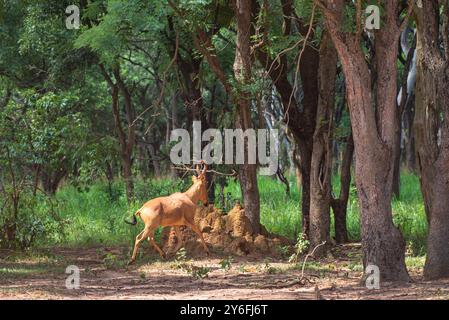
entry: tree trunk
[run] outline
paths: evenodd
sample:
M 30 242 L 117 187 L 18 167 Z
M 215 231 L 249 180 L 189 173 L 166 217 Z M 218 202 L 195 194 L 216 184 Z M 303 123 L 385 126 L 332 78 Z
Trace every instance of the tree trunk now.
M 330 214 L 331 184 L 332 146 L 331 139 L 335 92 L 335 82 L 337 70 L 337 55 L 330 36 L 325 30 L 321 41 L 320 56 L 319 79 L 319 95 L 315 133 L 313 139 L 313 150 L 311 162 L 310 203 L 310 229 L 309 233 L 310 245 L 310 251 L 315 249 L 315 256 L 320 256 L 324 255 L 329 244 L 330 236 Z M 327 245 L 320 245 L 325 242 Z
M 300 192 L 302 186 L 301 161 L 300 163 L 299 151 L 297 151 L 297 147 L 293 149 L 293 159 L 292 159 L 295 166 L 295 174 L 298 190 Z
M 284 114 L 284 120 L 288 128 L 291 139 L 294 146 L 299 155 L 299 162 L 297 157 L 294 161 L 296 168 L 298 187 L 301 192 L 301 202 L 302 232 L 304 237 L 308 239 L 310 216 L 310 184 L 311 164 L 313 145 L 313 137 L 315 129 L 316 114 L 318 101 L 318 77 L 319 55 L 316 49 L 309 45 L 306 45 L 302 54 L 299 70 L 301 80 L 302 90 L 304 94 L 301 102 L 297 100 L 298 95 L 294 95 L 295 91 L 289 80 L 288 73 L 289 67 L 285 56 L 273 61 L 266 53 L 263 48 L 259 48 L 256 52 L 257 58 L 265 68 L 274 84 L 281 98 Z M 310 27 L 295 17 L 293 2 L 289 0 L 281 0 L 284 19 L 284 36 L 292 36 L 292 23 L 295 23 L 296 28 L 303 37 L 307 35 Z M 313 38 L 314 32 L 309 35 L 309 40 Z M 268 43 L 270 39 L 265 39 Z M 298 170 L 300 170 L 300 175 L 298 175 Z
M 393 183 L 392 188 L 393 194 L 396 199 L 400 199 L 400 173 L 401 155 L 402 147 L 401 149 L 402 131 L 402 124 L 401 126 L 402 121 L 399 119 L 399 115 L 398 114 L 397 125 L 397 130 L 395 134 L 395 147 L 393 163 Z
M 171 108 L 172 126 L 172 130 L 174 130 L 178 128 L 179 127 L 178 122 L 178 115 L 177 108 L 178 94 L 175 92 L 172 97 L 171 102 Z M 178 177 L 178 173 L 176 169 L 172 166 L 170 166 L 170 175 L 173 179 L 177 179 Z
M 449 182 L 449 178 L 448 169 L 449 157 L 441 157 L 434 165 L 429 168 L 420 167 L 421 175 L 421 181 L 422 191 L 426 193 L 425 202 L 425 207 L 429 222 L 429 231 L 427 241 L 427 252 L 424 270 L 424 277 L 429 280 L 449 277 Z
M 115 84 L 102 64 L 100 64 L 100 71 L 107 82 L 111 90 L 112 106 L 113 117 L 118 136 L 120 147 L 123 170 L 123 176 L 125 183 L 128 204 L 132 202 L 134 195 L 134 186 L 132 174 L 132 154 L 135 143 L 135 131 L 134 120 L 136 119 L 135 112 L 130 93 L 120 75 L 120 67 L 116 66 L 113 70 L 114 77 L 116 81 Z M 127 123 L 127 130 L 126 134 L 122 125 L 120 116 L 119 105 L 119 91 L 122 92 L 124 100 L 125 111 Z
M 334 215 L 335 234 L 335 238 L 336 242 L 340 244 L 348 242 L 348 237 L 346 221 L 347 215 L 347 206 L 349 198 L 351 179 L 351 166 L 353 158 L 354 150 L 354 146 L 352 134 L 348 137 L 346 145 L 341 166 L 340 181 L 340 194 L 338 199 L 332 199 L 331 203 Z
M 129 204 L 132 200 L 134 195 L 134 186 L 131 166 L 131 158 L 130 154 L 126 153 L 122 153 L 123 174 L 123 177 L 125 182 L 126 192 L 128 202 Z
M 151 162 L 152 164 L 154 177 L 158 178 L 161 177 L 161 170 L 159 161 L 157 158 L 157 156 L 155 148 L 152 142 L 147 145 L 147 147 L 149 155 L 151 158 Z M 171 169 L 174 170 L 176 169 Z
M 184 105 L 186 109 L 188 121 L 188 126 L 191 130 L 193 121 L 200 121 L 202 112 L 203 105 L 199 74 L 200 70 L 201 60 L 192 58 L 187 61 L 183 59 L 180 59 L 179 67 L 183 76 L 185 88 L 183 90 L 181 95 L 184 101 Z
M 126 195 L 129 203 L 134 197 L 134 181 L 131 168 L 132 162 L 132 155 L 134 147 L 136 140 L 135 127 L 133 122 L 136 118 L 134 107 L 132 102 L 131 95 L 126 85 L 122 79 L 120 73 L 120 69 L 116 68 L 114 71 L 114 76 L 116 80 L 123 97 L 125 108 L 125 113 L 127 125 L 127 133 L 126 142 L 124 147 L 122 151 L 123 169 L 123 176 L 125 180 L 126 188 Z
M 112 166 L 110 162 L 108 160 L 105 165 L 105 175 L 107 179 L 108 183 L 108 191 L 110 199 L 112 200 L 113 196 L 112 190 L 112 186 L 114 175 Z
M 254 13 L 254 1 L 235 0 L 232 4 L 235 13 L 237 24 L 237 33 L 235 58 L 233 67 L 235 80 L 239 87 L 236 93 L 228 80 L 219 60 L 213 52 L 214 49 L 211 38 L 204 30 L 198 28 L 193 36 L 194 44 L 206 59 L 210 67 L 217 77 L 223 86 L 227 94 L 233 98 L 233 102 L 237 108 L 237 113 L 236 126 L 244 130 L 252 128 L 250 108 L 250 95 L 240 88 L 251 82 L 251 56 L 250 37 L 252 29 L 251 22 L 252 11 Z M 245 213 L 252 223 L 253 230 L 257 233 L 260 229 L 260 207 L 259 192 L 257 182 L 257 164 L 242 164 L 239 169 L 239 177 L 245 209 Z M 245 148 L 244 152 L 248 155 L 248 145 L 244 144 Z
M 233 67 L 235 78 L 240 86 L 250 83 L 251 79 L 251 50 L 250 45 L 251 23 L 251 18 L 253 10 L 253 0 L 235 0 L 234 8 L 237 24 L 237 36 L 235 58 Z M 257 182 L 257 164 L 247 164 L 247 159 L 245 159 L 245 164 L 239 166 L 239 178 L 245 209 L 245 213 L 251 222 L 254 232 L 259 234 L 260 228 L 260 213 L 259 192 Z M 253 127 L 251 122 L 250 103 L 250 97 L 248 93 L 240 90 L 238 95 L 235 99 L 238 107 L 238 126 L 244 131 Z M 245 142 L 245 154 L 248 155 L 248 146 Z
M 7 219 L 6 228 L 6 232 L 7 240 L 12 243 L 16 241 L 17 231 L 17 226 L 19 207 L 19 200 L 18 196 L 17 198 L 13 196 L 12 199 L 12 209 L 13 213 L 12 218 L 9 222 Z
M 313 140 L 305 140 L 298 143 L 298 147 L 300 155 L 300 166 L 299 166 L 301 178 L 301 232 L 306 240 L 309 238 L 310 222 L 310 186 L 311 164 L 313 144 Z
M 319 94 L 319 90 L 318 83 L 319 55 L 314 48 L 306 45 L 300 65 L 300 73 L 302 86 L 304 93 L 304 97 L 302 102 L 303 108 L 300 117 L 300 121 L 299 147 L 301 159 L 302 181 L 302 233 L 308 239 L 310 230 L 310 202 L 311 170 L 312 162 L 313 142 L 316 123 L 316 118 Z
M 53 171 L 49 169 L 44 167 L 41 171 L 41 178 L 42 186 L 44 190 L 47 194 L 54 195 L 56 192 L 60 184 L 63 179 L 67 174 L 67 169 L 63 167 L 60 167 Z
M 393 225 L 391 204 L 392 194 L 393 169 L 392 160 L 395 155 L 395 134 L 397 111 L 397 76 L 396 63 L 400 31 L 397 13 L 398 0 L 386 0 L 384 4 L 383 23 L 382 29 L 376 32 L 374 65 L 377 73 L 370 72 L 361 44 L 362 25 L 358 26 L 356 33 L 340 33 L 340 23 L 343 17 L 345 0 L 334 0 L 331 5 L 329 0 L 327 10 L 323 10 L 327 26 L 339 55 L 346 81 L 348 102 L 354 139 L 356 163 L 355 170 L 356 185 L 358 191 L 361 220 L 361 231 L 363 254 L 363 264 L 365 268 L 369 265 L 375 265 L 379 268 L 381 281 L 409 281 L 409 277 L 405 265 L 405 242 L 399 230 Z M 376 85 L 373 90 L 372 75 L 376 76 Z M 375 108 L 372 107 L 375 100 Z
M 257 51 L 257 57 L 266 68 L 281 98 L 284 112 L 284 120 L 288 128 L 289 136 L 293 145 L 294 154 L 293 161 L 295 163 L 298 186 L 298 190 L 301 190 L 301 201 L 302 233 L 306 239 L 309 232 L 310 190 L 310 181 L 311 163 L 313 147 L 313 136 L 315 128 L 316 114 L 318 99 L 318 72 L 319 56 L 316 49 L 306 46 L 300 65 L 300 73 L 302 81 L 304 93 L 304 97 L 301 110 L 293 92 L 293 88 L 289 82 L 286 71 L 286 66 L 270 59 L 263 51 Z M 270 68 L 271 64 L 275 66 Z
M 128 150 L 128 145 L 120 122 L 119 105 L 118 91 L 119 91 L 117 86 L 114 86 L 112 90 L 112 106 L 115 123 L 117 128 L 119 132 L 119 136 L 121 155 L 123 170 L 122 174 L 125 182 L 126 194 L 128 203 L 131 203 L 133 196 L 134 192 L 134 188 L 132 176 L 131 163 L 131 154 Z
M 440 27 L 440 5 L 435 1 L 425 1 L 421 10 L 417 9 L 418 40 L 417 45 L 417 77 L 415 131 L 417 154 L 417 166 L 420 173 L 421 188 L 423 195 L 429 226 L 429 232 L 427 242 L 427 254 L 424 269 L 424 278 L 429 279 L 436 279 L 449 277 L 449 128 L 449 50 L 448 43 L 444 41 L 444 47 L 440 46 L 439 36 L 447 37 L 447 30 Z M 443 14 L 448 15 L 448 4 L 446 2 Z M 442 23 L 443 27 L 447 29 L 447 23 Z

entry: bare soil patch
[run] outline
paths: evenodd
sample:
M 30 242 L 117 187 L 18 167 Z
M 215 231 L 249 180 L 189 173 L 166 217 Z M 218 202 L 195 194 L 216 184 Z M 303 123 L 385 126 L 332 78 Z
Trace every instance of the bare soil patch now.
M 185 262 L 197 270 L 208 270 L 204 278 L 196 278 L 184 269 L 179 267 L 179 263 L 173 257 L 163 262 L 147 244 L 142 256 L 134 266 L 128 268 L 124 265 L 129 257 L 129 247 L 52 248 L 35 252 L 31 255 L 4 250 L 0 250 L 0 299 L 233 299 L 386 299 L 449 299 L 449 280 L 439 281 L 423 281 L 420 268 L 411 268 L 413 282 L 408 284 L 384 284 L 380 290 L 369 290 L 361 284 L 360 247 L 357 243 L 335 247 L 327 258 L 317 261 L 310 259 L 305 268 L 305 275 L 309 281 L 299 283 L 302 265 L 293 265 L 280 258 L 268 257 L 234 256 L 226 271 L 223 267 L 223 261 L 229 257 L 224 254 L 214 253 L 211 258 L 205 258 L 203 253 L 199 254 L 186 250 L 188 258 Z M 66 275 L 65 268 L 69 265 L 77 265 L 81 272 L 80 290 L 68 290 L 65 286 Z

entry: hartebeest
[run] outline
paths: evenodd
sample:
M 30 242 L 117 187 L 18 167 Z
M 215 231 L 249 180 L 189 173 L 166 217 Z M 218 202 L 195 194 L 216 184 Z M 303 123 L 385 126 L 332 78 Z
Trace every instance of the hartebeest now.
M 133 216 L 133 222 L 127 222 L 135 226 L 137 222 L 136 216 L 140 216 L 145 225 L 144 229 L 136 238 L 135 244 L 132 257 L 128 264 L 132 264 L 136 258 L 140 242 L 146 239 L 152 244 L 162 257 L 165 258 L 165 254 L 159 246 L 154 242 L 154 232 L 158 226 L 174 226 L 178 240 L 176 251 L 181 247 L 181 233 L 179 229 L 180 226 L 189 226 L 200 238 L 207 255 L 209 255 L 209 251 L 200 230 L 195 224 L 194 217 L 198 201 L 202 201 L 203 205 L 207 205 L 207 196 L 206 177 L 207 165 L 203 163 L 203 168 L 196 167 L 197 176 L 192 176 L 193 185 L 184 193 L 175 193 L 169 196 L 153 199 L 145 203 Z

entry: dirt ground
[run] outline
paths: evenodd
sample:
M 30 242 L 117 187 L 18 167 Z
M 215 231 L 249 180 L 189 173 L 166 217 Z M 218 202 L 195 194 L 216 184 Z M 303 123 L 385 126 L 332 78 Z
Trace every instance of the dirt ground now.
M 126 261 L 129 256 L 129 247 L 55 248 L 41 250 L 32 254 L 19 253 L 7 250 L 0 250 L 0 299 L 190 299 L 320 299 L 449 299 L 449 280 L 432 282 L 423 281 L 421 275 L 421 267 L 409 267 L 413 282 L 405 285 L 385 284 L 378 290 L 370 290 L 361 285 L 360 245 L 356 244 L 334 247 L 328 258 L 317 261 L 310 257 L 302 273 L 303 263 L 293 264 L 282 258 L 260 258 L 235 256 L 230 260 L 227 255 L 215 253 L 209 258 L 205 258 L 203 253 L 190 256 L 187 250 L 185 256 L 169 257 L 164 261 L 146 244 L 137 263 L 127 268 Z M 76 265 L 80 270 L 80 288 L 75 290 L 66 289 L 66 267 L 70 265 Z

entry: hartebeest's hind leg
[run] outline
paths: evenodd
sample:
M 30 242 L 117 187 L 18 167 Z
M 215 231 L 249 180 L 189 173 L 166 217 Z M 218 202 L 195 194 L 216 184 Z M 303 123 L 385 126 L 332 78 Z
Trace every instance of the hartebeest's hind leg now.
M 147 227 L 145 227 L 145 228 L 136 238 L 135 244 L 131 260 L 128 263 L 128 265 L 132 264 L 136 259 L 139 245 L 141 241 L 147 238 L 150 234 L 151 230 Z
M 208 256 L 210 255 L 210 254 L 209 250 L 207 246 L 200 230 L 195 224 L 186 220 L 185 223 L 188 226 L 199 236 L 202 242 L 202 244 Z

